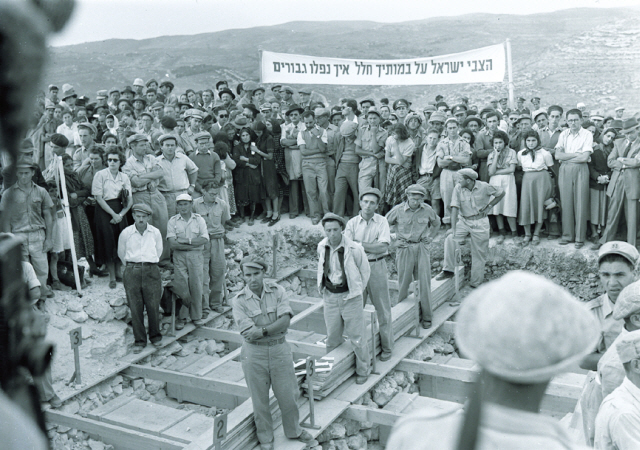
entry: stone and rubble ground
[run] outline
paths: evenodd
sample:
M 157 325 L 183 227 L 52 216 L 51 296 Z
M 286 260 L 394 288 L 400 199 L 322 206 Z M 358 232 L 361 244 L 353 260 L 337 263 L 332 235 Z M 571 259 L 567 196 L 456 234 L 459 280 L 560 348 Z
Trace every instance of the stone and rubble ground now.
M 65 385 L 74 371 L 73 354 L 69 340 L 69 330 L 82 325 L 83 343 L 80 350 L 83 385 L 99 381 L 105 374 L 125 365 L 118 360 L 130 352 L 133 342 L 129 311 L 121 282 L 116 289 L 109 289 L 107 279 L 93 278 L 90 285 L 79 298 L 75 292 L 56 292 L 55 298 L 46 300 L 46 310 L 50 318 L 47 339 L 57 345 L 52 368 L 55 391 L 63 398 L 75 390 Z M 497 278 L 509 270 L 525 269 L 545 275 L 568 289 L 585 302 L 600 294 L 595 262 L 597 253 L 587 248 L 577 251 L 570 246 L 560 247 L 556 241 L 543 240 L 538 247 L 524 247 L 508 238 L 502 245 L 498 246 L 493 242 L 487 262 L 487 279 Z M 324 235 L 320 226 L 312 226 L 305 216 L 290 221 L 284 221 L 272 228 L 258 223 L 251 228 L 244 224 L 227 235 L 236 242 L 227 248 L 227 286 L 230 298 L 243 287 L 239 262 L 246 254 L 258 254 L 271 263 L 273 236 L 278 235 L 278 274 L 293 268 L 315 269 L 317 244 Z M 134 379 L 118 375 L 71 399 L 63 405 L 62 411 L 83 415 L 117 396 L 128 395 L 178 408 L 195 409 L 204 414 L 215 415 L 211 408 L 177 401 L 167 397 L 164 383 L 152 380 Z M 382 449 L 377 442 L 379 429 L 371 424 L 355 424 L 347 419 L 339 419 L 317 438 L 315 449 Z M 143 362 L 159 368 L 168 368 L 180 358 L 195 353 L 223 356 L 230 350 L 223 343 L 188 336 L 160 350 Z M 417 377 L 410 373 L 393 371 L 364 396 L 362 401 L 365 406 L 382 408 L 399 392 L 417 392 Z M 109 447 L 77 430 L 53 426 L 50 430 L 54 449 L 105 449 Z M 439 332 L 415 350 L 409 357 L 427 362 L 437 354 L 458 356 L 453 337 Z M 442 269 L 444 231 L 430 246 L 433 276 Z M 318 295 L 313 286 L 308 289 L 298 277 L 293 276 L 281 283 L 289 292 L 300 295 Z M 227 313 L 212 325 L 218 328 L 234 329 L 231 313 Z M 387 261 L 390 279 L 397 279 L 393 247 Z M 462 259 L 469 274 L 470 262 L 469 249 L 463 247 Z M 169 277 L 171 273 L 165 272 L 162 277 Z M 465 288 L 462 295 L 469 291 Z

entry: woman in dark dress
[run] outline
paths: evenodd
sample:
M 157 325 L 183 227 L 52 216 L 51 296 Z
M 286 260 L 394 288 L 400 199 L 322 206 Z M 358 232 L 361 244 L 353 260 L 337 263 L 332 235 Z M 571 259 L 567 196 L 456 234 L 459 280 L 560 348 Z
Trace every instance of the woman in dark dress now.
M 266 223 L 279 217 L 278 194 L 278 184 L 276 167 L 274 159 L 274 139 L 263 122 L 257 122 L 255 125 L 255 132 L 257 137 L 256 146 L 258 150 L 257 153 L 262 157 L 261 168 L 261 172 L 263 187 L 263 194 L 266 210 L 266 216 L 263 222 Z
M 283 203 L 283 198 L 289 196 L 289 182 L 288 173 L 286 169 L 286 164 L 284 150 L 278 137 L 281 136 L 281 127 L 279 119 L 271 119 L 266 122 L 267 129 L 271 134 L 271 135 L 276 137 L 274 140 L 274 159 L 273 159 L 276 169 L 278 188 L 278 208 L 274 209 L 274 214 L 268 226 L 274 226 L 280 219 L 280 208 Z
M 249 226 L 254 224 L 256 204 L 261 201 L 262 182 L 261 181 L 261 156 L 256 152 L 255 137 L 250 128 L 246 127 L 240 130 L 240 143 L 233 148 L 233 159 L 236 163 L 234 178 L 236 182 L 236 190 L 235 195 L 240 217 L 244 219 L 246 206 L 250 206 L 250 217 L 248 222 Z
M 95 224 L 96 230 L 95 241 L 95 262 L 99 265 L 106 264 L 110 278 L 109 287 L 113 289 L 116 287 L 116 274 L 120 264 L 117 254 L 117 244 L 120 233 L 127 225 L 126 215 L 133 203 L 130 178 L 120 170 L 125 161 L 124 155 L 116 150 L 107 150 L 106 155 L 108 167 L 96 173 L 92 186 L 92 193 L 99 207 L 95 208 Z M 121 201 L 126 197 L 125 204 Z

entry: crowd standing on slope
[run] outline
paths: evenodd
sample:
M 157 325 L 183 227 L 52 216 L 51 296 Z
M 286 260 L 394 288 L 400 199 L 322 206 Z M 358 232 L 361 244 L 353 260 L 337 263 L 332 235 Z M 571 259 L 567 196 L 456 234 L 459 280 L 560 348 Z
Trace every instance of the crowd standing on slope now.
M 542 108 L 540 97 L 518 98 L 515 109 L 508 109 L 506 97 L 479 108 L 464 97 L 447 102 L 441 95 L 421 109 L 406 99 L 343 99 L 334 107 L 315 92 L 278 85 L 266 87 L 249 80 L 231 90 L 227 81 L 218 81 L 214 88 L 175 94 L 173 82 L 136 79 L 131 86 L 98 91 L 94 101 L 77 95 L 72 85 L 50 86 L 15 164 L 15 180 L 4 170 L 1 209 L 10 216 L 8 231 L 22 238 L 25 261 L 30 261 L 40 285 L 40 305 L 57 290 L 70 290 L 60 279 L 59 266 L 68 264 L 71 247 L 90 264 L 89 275 L 108 276 L 110 289 L 123 281 L 132 316 L 136 354 L 150 342 L 161 346 L 159 307 L 163 291 L 160 267 L 173 269 L 172 291 L 177 296 L 178 329 L 189 319 L 197 326 L 205 324 L 210 311 L 223 312 L 226 232 L 245 223 L 251 227 L 257 220 L 271 226 L 304 213 L 314 226 L 321 223 L 327 237 L 318 244 L 317 283 L 324 300 L 328 352 L 340 346 L 346 336 L 355 351 L 357 384 L 367 383 L 371 368 L 362 308 L 370 298 L 380 323 L 381 361 L 392 359 L 394 342 L 385 258 L 394 237 L 400 301 L 408 297 L 410 283 L 415 280 L 422 328 L 432 327 L 429 246 L 442 225 L 449 230 L 444 244 L 445 260 L 439 280 L 454 277 L 457 246 L 469 238 L 472 256 L 471 287 L 484 283 L 485 261 L 492 231 L 499 246 L 507 239 L 519 245 L 539 245 L 542 236 L 579 249 L 590 239 L 600 252 L 601 269 L 612 245 L 635 255 L 630 273 L 636 268 L 637 203 L 640 198 L 640 123 L 635 117 L 625 118 L 622 106 L 610 117 L 579 104 L 574 109 L 555 105 Z M 300 429 L 293 388 L 293 364 L 273 365 L 293 360 L 285 338 L 292 312 L 282 288 L 266 280 L 267 262 L 250 255 L 241 264 L 246 286 L 233 301 L 233 314 L 244 338 L 242 363 L 253 401 L 258 436 L 264 448 L 273 448 L 273 432 L 268 395 L 271 386 L 282 409 L 285 434 L 292 439 L 312 440 L 310 434 Z M 594 307 L 606 323 L 622 286 Z M 59 178 L 64 177 L 71 219 L 69 231 Z M 614 241 L 619 231 L 626 232 L 627 243 Z M 600 358 L 590 355 L 591 368 Z M 143 323 L 146 308 L 148 332 Z

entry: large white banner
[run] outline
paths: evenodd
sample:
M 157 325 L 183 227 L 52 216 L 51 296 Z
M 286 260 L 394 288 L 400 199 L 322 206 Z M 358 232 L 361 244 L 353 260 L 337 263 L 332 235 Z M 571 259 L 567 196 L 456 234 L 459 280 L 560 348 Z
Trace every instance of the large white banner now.
M 505 70 L 505 54 L 504 43 L 491 46 L 450 55 L 400 60 L 370 60 L 329 58 L 262 51 L 261 60 L 261 83 L 267 83 L 353 85 L 426 85 L 472 83 L 503 82 Z

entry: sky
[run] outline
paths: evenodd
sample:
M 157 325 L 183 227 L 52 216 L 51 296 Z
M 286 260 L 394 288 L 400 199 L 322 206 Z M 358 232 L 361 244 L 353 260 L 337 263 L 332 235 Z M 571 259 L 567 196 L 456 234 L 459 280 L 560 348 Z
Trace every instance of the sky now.
M 389 23 L 417 20 L 441 16 L 452 16 L 479 12 L 501 14 L 533 14 L 579 7 L 601 8 L 640 5 L 640 0 L 485 0 L 448 0 L 444 1 L 428 0 L 127 0 L 76 0 L 76 8 L 66 28 L 50 39 L 49 44 L 55 46 L 69 45 L 114 38 L 141 39 L 169 35 L 188 35 L 233 29 L 275 25 L 295 21 L 364 20 Z

